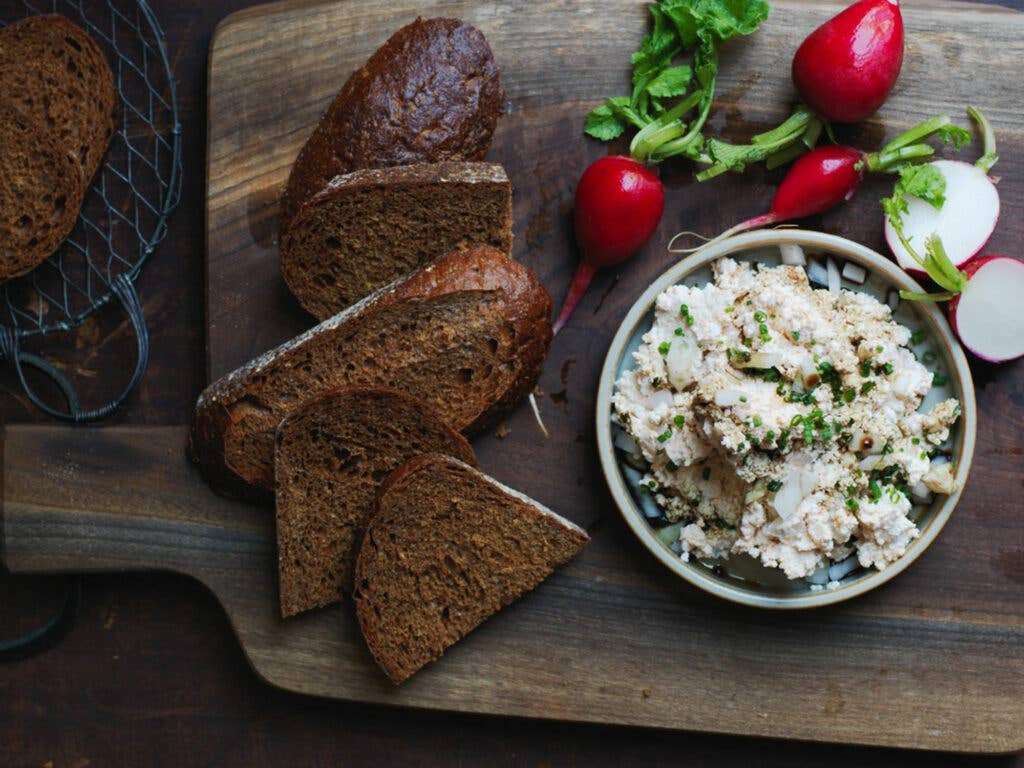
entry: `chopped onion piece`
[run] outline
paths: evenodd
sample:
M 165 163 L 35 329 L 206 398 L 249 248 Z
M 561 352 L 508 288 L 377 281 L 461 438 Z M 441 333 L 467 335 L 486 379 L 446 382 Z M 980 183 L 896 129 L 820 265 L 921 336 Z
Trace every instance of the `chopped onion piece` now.
M 755 352 L 750 355 L 749 361 L 743 362 L 738 364 L 734 363 L 734 367 L 742 369 L 748 368 L 767 369 L 774 367 L 780 364 L 783 359 L 781 354 L 775 353 Z
M 805 266 L 807 263 L 807 258 L 802 248 L 798 245 L 794 243 L 785 243 L 780 246 L 781 258 L 782 265 L 793 266 Z
M 699 353 L 698 348 L 685 337 L 677 337 L 671 344 L 665 359 L 667 374 L 670 383 L 677 389 L 683 389 L 693 381 L 693 369 Z
M 932 492 L 923 481 L 918 481 L 911 489 L 911 494 L 912 500 L 922 503 L 929 503 L 932 499 Z
M 817 261 L 810 261 L 807 266 L 806 270 L 809 282 L 820 286 L 824 286 L 828 285 L 828 277 L 826 268 Z
M 810 496 L 816 486 L 816 472 L 809 466 L 801 470 L 799 475 L 800 491 L 803 498 Z
M 809 583 L 817 585 L 824 585 L 828 583 L 829 579 L 830 569 L 827 564 L 822 564 L 812 573 L 805 578 Z
M 876 455 L 870 455 L 859 462 L 858 466 L 863 471 L 870 471 L 876 468 L 881 460 L 880 456 Z
M 645 398 L 643 402 L 645 409 L 650 412 L 655 411 L 662 407 L 672 407 L 674 400 L 672 393 L 667 390 L 657 390 Z
M 828 574 L 830 581 L 840 581 L 860 566 L 857 556 L 851 555 L 844 560 L 829 567 Z
M 830 257 L 826 259 L 826 275 L 828 290 L 834 294 L 838 294 L 841 289 L 841 282 L 840 273 L 835 261 Z
M 791 473 L 786 479 L 780 489 L 775 495 L 773 503 L 776 511 L 782 519 L 786 519 L 796 512 L 797 508 L 803 499 L 803 495 L 798 473 Z
M 679 540 L 680 534 L 684 524 L 681 521 L 667 526 L 658 530 L 655 534 L 660 541 L 667 546 L 671 546 Z
M 717 391 L 714 398 L 715 404 L 722 407 L 726 407 L 735 406 L 741 403 L 744 396 L 743 390 L 723 389 Z
M 616 430 L 615 435 L 613 439 L 613 443 L 615 447 L 629 454 L 638 453 L 639 449 L 633 437 L 623 430 Z
M 913 376 L 907 371 L 901 371 L 897 376 L 892 388 L 896 394 L 903 396 L 909 395 L 913 390 Z
M 864 284 L 867 277 L 867 272 L 865 268 L 852 262 L 848 262 L 844 264 L 841 274 L 842 277 L 856 284 Z

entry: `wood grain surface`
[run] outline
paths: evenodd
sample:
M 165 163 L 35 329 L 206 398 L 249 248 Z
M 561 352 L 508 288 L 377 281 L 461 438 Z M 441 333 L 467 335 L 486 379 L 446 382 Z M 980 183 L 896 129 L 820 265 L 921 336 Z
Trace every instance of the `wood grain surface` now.
M 251 764 L 298 758 L 316 763 L 343 756 L 355 766 L 389 760 L 427 764 L 619 764 L 628 753 L 632 765 L 653 765 L 685 755 L 693 765 L 766 765 L 821 764 L 966 765 L 968 759 L 772 742 L 417 713 L 306 700 L 253 685 L 236 658 L 210 598 L 171 576 L 91 577 L 81 627 L 62 649 L 6 670 L 0 678 L 0 742 L 17 751 L 11 765 L 38 765 L 54 755 L 60 765 L 115 764 Z M 873 611 L 872 602 L 899 590 L 906 614 L 922 622 L 964 622 L 965 638 L 1005 614 L 1020 621 L 1024 541 L 1013 520 L 1024 508 L 1020 493 L 1024 367 L 974 367 L 982 406 L 981 455 L 963 504 L 933 550 L 897 583 L 836 613 Z M 141 281 L 143 299 L 157 335 L 150 375 L 119 417 L 123 421 L 180 424 L 202 382 L 197 270 L 201 257 L 201 193 L 203 57 L 214 21 L 240 2 L 156 2 L 157 12 L 168 31 L 181 88 L 186 128 L 186 192 L 170 238 Z M 547 467 L 592 457 L 590 410 L 596 366 L 606 340 L 640 283 L 662 271 L 669 259 L 654 246 L 626 270 L 604 276 L 553 354 L 543 386 L 554 398 L 541 401 L 550 427 L 556 417 L 565 436 L 553 448 L 539 441 L 519 414 L 511 438 L 530 434 L 532 450 L 542 453 L 518 472 L 513 458 L 505 475 L 552 505 L 586 485 L 580 508 L 592 503 L 597 532 L 610 525 L 614 537 L 628 533 L 609 505 L 595 467 L 585 463 L 562 479 Z M 578 139 L 579 120 L 591 102 L 566 104 L 563 116 L 534 115 L 528 126 L 548 127 L 543 135 L 521 137 L 525 161 L 542 156 L 541 178 L 530 182 L 531 167 L 517 172 L 532 197 L 517 196 L 518 255 L 539 270 L 558 301 L 573 267 L 568 222 L 574 178 L 605 147 Z M 962 5 L 904 2 L 911 30 L 933 23 L 943 51 L 930 68 L 914 65 L 937 92 L 920 97 L 944 103 L 986 92 L 1010 113 L 1019 106 L 1019 84 L 999 66 L 991 76 L 981 56 L 1017 34 L 1000 10 L 981 7 L 970 18 L 954 16 Z M 685 164 L 663 169 L 670 191 L 664 236 L 681 226 L 711 233 L 765 205 L 779 176 L 757 172 L 716 182 L 714 192 L 691 183 Z M 1003 198 L 1008 211 L 992 243 L 994 250 L 1018 254 L 1021 240 L 1021 153 L 1011 136 L 1003 147 Z M 874 202 L 885 183 L 869 187 L 854 204 L 810 224 L 882 247 Z M 725 103 L 713 123 L 722 134 L 736 140 L 782 116 L 782 109 L 746 115 L 757 94 L 731 94 L 719 94 L 744 101 L 743 116 Z M 959 682 L 955 669 L 976 675 L 985 663 L 951 637 L 944 647 L 951 670 L 944 693 L 969 710 L 976 690 Z M 32 596 L 48 590 L 46 581 L 0 578 L 2 616 L 17 618 L 19 606 L 31 622 Z M 75 341 L 85 354 L 96 340 L 108 355 L 121 335 L 115 320 L 86 330 Z M 269 201 L 238 193 L 251 206 L 255 242 L 274 237 Z M 914 638 L 893 628 L 881 628 L 913 675 L 921 667 Z M 921 720 L 912 686 L 905 711 L 895 717 L 908 731 L 943 728 Z M 36 418 L 29 406 L 7 395 L 0 403 L 5 421 Z M 642 573 L 668 592 L 678 589 L 623 540 Z M 639 22 L 599 42 L 625 50 L 637 40 L 642 28 Z M 93 382 L 98 399 L 106 382 L 87 353 L 74 371 Z M 884 133 L 876 122 L 844 137 L 876 146 Z M 763 684 L 797 688 L 804 682 L 763 669 Z M 944 71 L 966 53 L 979 76 Z M 131 479 L 134 465 L 102 467 L 109 480 Z M 882 115 L 891 134 L 910 121 L 888 108 Z M 569 67 L 573 88 L 587 89 L 592 72 Z M 864 674 L 835 681 L 839 692 L 871 681 Z M 1003 655 L 1020 660 L 1019 623 Z M 23 470 L 33 484 L 47 483 L 43 465 Z M 503 461 L 503 444 L 492 440 L 495 452 L 488 468 L 497 473 Z M 404 20 L 396 13 L 378 39 L 364 45 L 367 52 Z M 502 66 L 532 53 L 496 50 Z M 652 695 L 676 678 L 659 667 Z M 612 91 L 595 88 L 588 99 L 624 90 L 621 72 Z M 325 104 L 332 91 L 299 79 L 286 87 L 319 87 Z M 279 12 L 279 7 L 244 12 L 240 20 Z M 130 510 L 146 517 L 149 491 Z M 829 705 L 841 719 L 846 710 L 843 698 Z M 912 38 L 908 66 L 921 54 Z M 267 73 L 239 77 L 248 86 Z M 1019 683 L 1019 672 L 1008 676 L 1007 689 Z M 1005 711 L 1019 715 L 1020 696 Z M 550 145 L 534 146 L 555 134 L 562 137 Z M 85 539 L 79 560 L 93 550 Z M 811 24 L 800 19 L 794 35 Z M 60 354 L 56 338 L 46 348 Z

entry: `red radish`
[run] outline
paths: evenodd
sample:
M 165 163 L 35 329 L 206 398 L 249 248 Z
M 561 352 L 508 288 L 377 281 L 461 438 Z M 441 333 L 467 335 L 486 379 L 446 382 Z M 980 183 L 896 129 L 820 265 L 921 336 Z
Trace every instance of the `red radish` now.
M 610 156 L 596 161 L 584 172 L 577 187 L 575 199 L 575 232 L 581 255 L 580 263 L 573 279 L 560 314 L 554 326 L 554 333 L 559 332 L 584 294 L 596 271 L 622 263 L 638 251 L 652 235 L 658 224 L 664 210 L 664 189 L 657 175 L 647 167 L 628 157 Z
M 868 155 L 852 147 L 828 145 L 817 148 L 800 157 L 793 165 L 780 185 L 773 199 L 769 213 L 752 218 L 727 230 L 712 241 L 712 243 L 739 233 L 785 221 L 802 218 L 824 212 L 853 196 L 870 165 Z M 690 252 L 697 249 L 675 250 L 670 242 L 669 250 L 675 252 Z
M 1007 256 L 990 255 L 973 259 L 963 268 L 964 284 L 959 293 L 950 300 L 949 307 L 950 322 L 964 346 L 981 359 L 996 363 L 1008 361 L 1024 356 L 1024 317 L 1018 305 L 1024 292 L 1024 262 Z
M 941 160 L 931 164 L 941 172 L 946 182 L 945 202 L 940 209 L 912 195 L 906 196 L 907 210 L 901 217 L 904 238 L 919 245 L 930 235 L 937 235 L 941 240 L 948 256 L 954 266 L 961 266 L 981 251 L 992 235 L 1000 215 L 1000 199 L 995 186 L 985 171 L 974 165 L 961 161 Z M 917 275 L 925 273 L 901 242 L 888 215 L 885 218 L 885 234 L 888 245 L 902 268 Z
M 821 116 L 832 121 L 848 123 L 858 122 L 870 116 L 883 104 L 896 83 L 902 66 L 904 50 L 904 30 L 898 0 L 860 0 L 828 21 L 808 36 L 798 49 L 792 64 L 792 78 L 802 98 Z

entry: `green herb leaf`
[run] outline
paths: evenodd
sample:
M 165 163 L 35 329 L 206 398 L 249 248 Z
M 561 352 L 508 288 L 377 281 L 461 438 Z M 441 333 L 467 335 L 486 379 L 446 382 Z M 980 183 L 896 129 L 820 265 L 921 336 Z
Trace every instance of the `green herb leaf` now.
M 592 110 L 586 117 L 585 128 L 585 133 L 602 141 L 609 141 L 621 135 L 626 128 L 609 106 L 605 104 Z
M 692 69 L 688 66 L 683 65 L 670 67 L 665 69 L 646 85 L 646 91 L 652 96 L 658 98 L 665 98 L 681 96 L 685 93 L 692 79 Z

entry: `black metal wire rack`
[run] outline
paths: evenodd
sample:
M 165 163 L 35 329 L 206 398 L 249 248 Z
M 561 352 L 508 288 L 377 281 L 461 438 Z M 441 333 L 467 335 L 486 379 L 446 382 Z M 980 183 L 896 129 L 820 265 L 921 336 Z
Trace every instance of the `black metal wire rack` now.
M 162 31 L 146 0 L 24 0 L 6 5 L 0 0 L 0 27 L 32 14 L 61 13 L 86 30 L 103 50 L 112 68 L 121 102 L 120 121 L 104 163 L 93 180 L 75 228 L 59 250 L 29 275 L 0 285 L 0 356 L 15 368 L 22 387 L 33 403 L 52 416 L 78 422 L 99 419 L 112 413 L 138 383 L 148 362 L 149 336 L 133 283 L 146 261 L 166 235 L 169 215 L 179 201 L 182 180 L 181 133 L 173 74 Z M 121 395 L 105 406 L 83 410 L 72 383 L 54 365 L 22 348 L 25 340 L 78 327 L 90 314 L 116 298 L 130 318 L 138 341 L 135 370 Z M 66 410 L 45 403 L 29 385 L 24 368 L 33 366 L 53 379 L 66 401 Z

